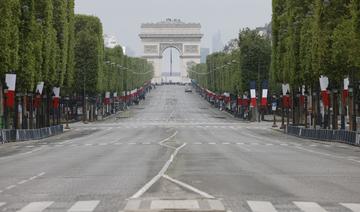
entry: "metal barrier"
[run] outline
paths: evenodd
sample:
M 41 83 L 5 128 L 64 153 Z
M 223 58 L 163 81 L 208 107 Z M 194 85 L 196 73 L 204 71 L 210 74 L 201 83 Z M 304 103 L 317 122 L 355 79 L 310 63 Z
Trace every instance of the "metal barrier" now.
M 360 134 L 357 133 L 353 131 L 337 130 L 315 129 L 308 129 L 296 126 L 287 126 L 286 131 L 287 134 L 292 135 L 303 138 L 333 142 L 337 142 L 336 141 L 345 143 L 353 145 L 356 145 L 360 146 Z
M 45 138 L 59 134 L 63 133 L 63 125 L 56 125 L 58 126 L 53 126 L 45 128 L 37 129 L 28 129 L 8 130 L 0 130 L 0 142 L 4 142 L 21 141 L 33 140 L 37 140 Z

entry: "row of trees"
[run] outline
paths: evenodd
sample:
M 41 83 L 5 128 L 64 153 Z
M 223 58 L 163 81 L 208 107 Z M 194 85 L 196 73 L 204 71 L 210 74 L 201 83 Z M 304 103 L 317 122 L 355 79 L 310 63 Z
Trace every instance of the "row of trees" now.
M 61 96 L 77 97 L 86 96 L 93 97 L 104 96 L 105 92 L 120 92 L 141 87 L 144 82 L 151 80 L 152 76 L 152 66 L 144 60 L 125 56 L 120 46 L 113 49 L 105 49 L 103 38 L 103 28 L 101 22 L 96 16 L 74 15 L 74 0 L 2 0 L 0 4 L 0 69 L 1 85 L 5 84 L 5 74 L 9 73 L 16 74 L 16 94 L 23 96 L 21 100 L 16 97 L 17 103 L 23 108 L 14 107 L 14 111 L 10 115 L 16 123 L 20 116 L 32 119 L 33 113 L 42 113 L 44 126 L 50 125 L 51 99 L 54 87 L 61 87 Z M 44 82 L 44 99 L 47 95 L 47 100 L 43 101 L 41 109 L 37 110 L 30 106 L 33 102 L 28 94 L 35 94 L 38 82 Z M 115 64 L 116 68 L 107 65 Z M 32 127 L 32 123 L 25 127 Z M 3 92 L 0 88 L 0 97 Z M 22 110 L 21 116 L 17 113 Z
M 69 91 L 74 81 L 74 46 L 75 42 L 74 37 L 74 0 L 5 0 L 0 2 L 0 76 L 4 77 L 5 73 L 13 73 L 17 74 L 17 91 L 24 93 L 34 91 L 37 82 L 44 81 L 48 92 L 54 86 L 61 86 Z
M 305 86 L 305 93 L 311 94 L 312 103 L 311 108 L 314 126 L 322 123 L 325 128 L 330 127 L 330 107 L 334 108 L 333 109 L 332 127 L 337 130 L 337 117 L 340 109 L 342 116 L 342 128 L 346 127 L 344 118 L 347 104 L 344 100 L 348 94 L 344 93 L 342 102 L 338 96 L 338 91 L 344 90 L 344 79 L 349 77 L 351 86 L 354 92 L 351 96 L 356 100 L 356 93 L 359 89 L 360 65 L 360 0 L 343 0 L 339 1 L 331 0 L 273 0 L 272 41 L 272 54 L 271 77 L 273 84 L 277 83 L 290 84 L 293 98 L 298 93 L 303 94 L 302 87 Z M 321 75 L 329 77 L 329 85 L 328 89 L 331 93 L 332 106 L 327 107 L 325 103 L 325 116 L 320 110 L 320 86 L 319 79 Z M 356 106 L 355 101 L 350 100 L 348 109 L 352 118 L 350 122 L 354 130 L 356 129 Z M 293 120 L 297 125 L 302 119 L 293 114 Z M 293 105 L 294 112 L 299 105 Z M 339 103 L 343 103 L 341 107 L 338 107 Z
M 271 41 L 268 37 L 260 35 L 257 30 L 244 29 L 239 34 L 239 39 L 231 40 L 223 52 L 219 52 L 209 55 L 205 64 L 200 64 L 192 66 L 189 71 L 190 78 L 196 80 L 199 85 L 212 91 L 219 94 L 226 92 L 236 95 L 241 95 L 249 91 L 250 81 L 256 81 L 259 88 L 263 80 L 268 80 L 271 61 Z

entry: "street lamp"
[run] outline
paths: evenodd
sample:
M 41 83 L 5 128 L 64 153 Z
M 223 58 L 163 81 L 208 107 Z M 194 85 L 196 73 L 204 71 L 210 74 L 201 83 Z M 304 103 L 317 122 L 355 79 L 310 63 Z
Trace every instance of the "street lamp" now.
M 6 83 L 4 83 L 4 88 L 3 86 L 4 92 L 4 102 L 5 100 L 4 109 L 4 128 L 7 129 L 8 129 L 8 112 L 7 101 L 8 87 Z
M 304 119 L 305 123 L 305 128 L 308 128 L 308 100 L 309 92 L 307 87 L 305 87 L 304 96 L 304 106 L 305 120 Z
M 286 107 L 287 113 L 287 127 L 289 126 L 290 118 L 290 109 L 289 111 L 290 105 L 290 94 L 289 89 L 286 94 L 286 101 L 287 103 Z

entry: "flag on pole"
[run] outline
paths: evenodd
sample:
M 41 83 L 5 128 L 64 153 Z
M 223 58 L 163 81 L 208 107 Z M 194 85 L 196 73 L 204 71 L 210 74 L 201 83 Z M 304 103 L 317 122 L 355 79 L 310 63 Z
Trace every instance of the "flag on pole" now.
M 5 81 L 8 88 L 6 95 L 6 102 L 5 102 L 7 107 L 13 108 L 15 104 L 15 97 L 16 79 L 16 74 L 6 74 Z
M 58 109 L 60 104 L 60 87 L 54 87 L 53 90 L 54 95 L 53 100 L 53 108 Z
M 343 91 L 342 100 L 343 105 L 345 105 L 348 97 L 349 97 L 349 78 L 345 78 L 344 81 L 344 87 Z
M 267 106 L 268 89 L 268 81 L 266 80 L 264 80 L 262 84 L 262 90 L 263 88 L 262 93 L 261 106 Z
M 329 107 L 330 105 L 329 95 L 327 89 L 329 84 L 329 80 L 328 77 L 325 76 L 321 76 L 319 79 L 320 83 L 321 91 L 322 100 L 325 107 Z
M 251 107 L 256 107 L 257 104 L 256 99 L 256 81 L 251 81 L 250 84 L 250 91 L 251 103 Z
M 286 108 L 290 108 L 290 96 L 288 95 L 290 92 L 290 88 L 289 84 L 282 84 L 283 101 L 283 107 Z
M 109 105 L 110 103 L 110 92 L 106 92 L 105 94 L 105 98 L 104 101 L 105 105 Z

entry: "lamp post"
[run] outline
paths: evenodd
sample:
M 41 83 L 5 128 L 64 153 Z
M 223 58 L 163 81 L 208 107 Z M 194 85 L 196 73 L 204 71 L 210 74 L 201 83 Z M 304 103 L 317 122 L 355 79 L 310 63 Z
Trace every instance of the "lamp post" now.
M 3 88 L 4 90 L 4 102 L 5 100 L 4 107 L 4 128 L 7 129 L 8 129 L 8 114 L 7 99 L 8 87 L 6 83 L 5 83 Z
M 66 107 L 65 111 L 66 115 L 66 122 L 65 129 L 70 129 L 69 124 L 69 111 L 70 113 L 69 103 L 70 99 L 69 96 L 66 96 L 65 99 L 66 103 Z
M 332 91 L 333 93 L 333 111 L 332 124 L 332 128 L 335 130 L 339 129 L 338 128 L 338 91 L 335 87 Z
M 277 102 L 277 96 L 275 95 L 273 95 L 272 112 L 273 110 L 273 123 L 272 127 L 275 128 L 277 128 L 278 127 L 276 123 L 276 118 Z
M 305 118 L 304 122 L 305 124 L 305 128 L 308 128 L 308 97 L 309 93 L 307 87 L 305 87 L 304 98 L 304 114 Z
M 290 97 L 290 93 L 291 92 L 287 91 L 286 96 L 287 105 L 286 106 L 287 120 L 287 128 L 289 126 L 290 118 L 290 109 L 289 111 L 290 106 L 289 101 Z

